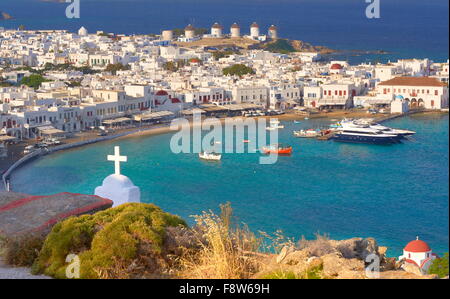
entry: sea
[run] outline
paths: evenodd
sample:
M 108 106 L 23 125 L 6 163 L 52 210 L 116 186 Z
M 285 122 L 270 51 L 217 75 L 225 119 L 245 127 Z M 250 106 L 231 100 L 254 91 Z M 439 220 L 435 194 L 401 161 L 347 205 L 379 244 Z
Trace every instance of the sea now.
M 242 34 L 248 34 L 250 24 L 255 21 L 259 24 L 263 34 L 271 24 L 278 26 L 280 37 L 301 40 L 317 45 L 321 45 L 344 52 L 330 58 L 348 60 L 351 64 L 385 62 L 402 58 L 428 58 L 438 62 L 448 61 L 449 39 L 449 0 L 376 0 L 380 5 L 380 18 L 368 19 L 366 15 L 366 9 L 369 4 L 364 0 L 80 0 L 80 19 L 67 19 L 65 13 L 68 3 L 59 3 L 55 0 L 0 0 L 0 10 L 11 14 L 16 19 L 0 22 L 0 27 L 9 28 L 16 28 L 23 24 L 28 29 L 65 29 L 75 33 L 83 25 L 91 32 L 102 31 L 120 34 L 159 34 L 163 29 L 184 28 L 188 23 L 198 27 L 209 28 L 215 22 L 220 22 L 228 33 L 230 25 L 235 22 L 240 23 Z M 386 51 L 388 54 L 363 54 L 359 51 Z M 352 50 L 359 50 L 356 54 Z
M 106 176 L 114 172 L 114 163 L 107 161 L 105 156 L 112 154 L 116 145 L 120 146 L 121 154 L 128 156 L 128 162 L 122 164 L 122 172 L 141 188 L 143 202 L 156 204 L 166 211 L 178 215 L 187 220 L 190 225 L 194 224 L 193 216 L 209 210 L 218 213 L 220 204 L 231 202 L 237 222 L 248 225 L 252 231 L 272 234 L 281 229 L 284 235 L 298 240 L 302 238 L 313 239 L 317 233 L 335 239 L 342 239 L 354 237 L 374 237 L 380 245 L 388 246 L 388 256 L 400 256 L 403 247 L 417 236 L 428 243 L 438 255 L 448 251 L 449 233 L 449 114 L 417 114 L 391 120 L 384 123 L 392 127 L 414 130 L 416 134 L 399 144 L 385 145 L 350 144 L 292 137 L 292 130 L 327 127 L 335 120 L 321 119 L 301 120 L 298 124 L 291 121 L 281 122 L 286 128 L 279 130 L 279 142 L 293 146 L 293 155 L 280 157 L 274 165 L 259 165 L 260 153 L 224 154 L 220 162 L 207 162 L 200 160 L 197 154 L 174 154 L 169 147 L 174 133 L 151 136 L 134 137 L 96 144 L 43 157 L 23 166 L 13 173 L 11 180 L 12 191 L 41 195 L 68 192 L 92 194 Z

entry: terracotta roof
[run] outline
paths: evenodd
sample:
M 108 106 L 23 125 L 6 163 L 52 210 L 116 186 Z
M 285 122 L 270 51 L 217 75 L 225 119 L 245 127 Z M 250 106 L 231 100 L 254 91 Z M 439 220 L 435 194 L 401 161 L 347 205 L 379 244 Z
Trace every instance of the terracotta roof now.
M 427 243 L 421 240 L 415 240 L 410 242 L 405 246 L 404 251 L 413 252 L 427 252 L 431 250 L 431 249 Z
M 158 96 L 165 96 L 169 94 L 167 92 L 163 90 L 159 90 L 156 94 Z
M 251 28 L 259 28 L 259 26 L 255 21 L 252 25 L 251 23 Z
M 397 77 L 392 79 L 379 83 L 379 85 L 396 86 L 425 86 L 442 87 L 447 85 L 435 78 L 425 77 Z
M 223 28 L 220 24 L 216 23 L 215 22 L 212 26 L 212 28 L 222 29 Z
M 334 64 L 332 65 L 331 65 L 330 69 L 335 70 L 342 69 L 343 67 L 339 64 Z
M 277 27 L 275 25 L 271 25 L 269 28 L 269 30 L 277 30 Z
M 185 31 L 191 31 L 195 30 L 195 29 L 190 23 L 189 25 L 185 27 Z
M 235 23 L 231 25 L 231 28 L 240 28 L 240 26 L 236 23 Z

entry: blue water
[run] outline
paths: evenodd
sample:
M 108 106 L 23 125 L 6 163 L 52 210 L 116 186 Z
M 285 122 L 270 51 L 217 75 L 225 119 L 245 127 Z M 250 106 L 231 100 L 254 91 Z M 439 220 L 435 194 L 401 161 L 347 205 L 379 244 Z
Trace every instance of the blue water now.
M 364 237 L 374 237 L 382 244 L 389 247 L 389 255 L 399 255 L 404 245 L 418 235 L 429 243 L 437 253 L 448 252 L 449 147 L 448 138 L 449 120 L 447 115 L 417 115 L 389 121 L 390 126 L 414 130 L 418 133 L 409 141 L 390 146 L 361 145 L 292 138 L 292 129 L 318 127 L 330 124 L 327 120 L 311 120 L 296 124 L 286 121 L 284 130 L 280 130 L 280 142 L 292 144 L 295 153 L 290 157 L 281 157 L 275 165 L 258 165 L 259 154 L 224 154 L 221 163 L 202 162 L 195 154 L 172 154 L 169 145 L 171 134 L 124 139 L 90 146 L 45 157 L 25 166 L 13 174 L 12 181 L 12 190 L 34 194 L 49 194 L 66 191 L 84 193 L 91 193 L 113 169 L 112 163 L 106 161 L 106 155 L 113 153 L 113 145 L 120 145 L 122 153 L 129 157 L 129 162 L 123 164 L 122 172 L 128 176 L 141 188 L 144 201 L 155 203 L 167 211 L 177 214 L 193 223 L 191 216 L 209 209 L 217 211 L 219 204 L 230 201 L 239 220 L 248 224 L 252 230 L 271 232 L 281 229 L 289 236 L 299 238 L 303 235 L 311 239 L 316 232 L 326 233 L 337 239 L 359 236 Z
M 390 55 L 372 55 L 354 56 L 344 55 L 338 58 L 347 59 L 354 63 L 369 61 L 383 61 L 400 58 L 429 58 L 439 62 L 448 60 L 449 42 L 448 38 L 449 30 L 449 0 L 381 0 L 381 19 L 366 19 L 365 14 L 366 5 L 365 0 L 199 0 L 81 0 L 81 19 L 68 19 L 64 17 L 67 4 L 43 2 L 39 0 L 1 0 L 0 9 L 13 15 L 16 19 L 8 21 L 0 21 L 0 26 L 15 28 L 22 24 L 31 29 L 67 29 L 73 32 L 84 26 L 92 32 L 99 30 L 110 32 L 131 34 L 158 33 L 163 29 L 174 28 L 181 28 L 191 23 L 198 27 L 210 27 L 212 23 L 217 21 L 224 25 L 227 33 L 230 25 L 234 22 L 241 24 L 243 33 L 248 33 L 248 26 L 254 21 L 258 22 L 265 31 L 272 23 L 278 26 L 282 37 L 301 40 L 342 50 L 382 50 L 389 51 Z

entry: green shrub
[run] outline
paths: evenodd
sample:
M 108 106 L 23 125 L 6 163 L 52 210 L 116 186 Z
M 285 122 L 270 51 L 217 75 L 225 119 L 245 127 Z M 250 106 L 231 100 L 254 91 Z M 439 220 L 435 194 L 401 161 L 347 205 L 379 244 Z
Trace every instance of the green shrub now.
M 428 270 L 429 275 L 430 274 L 435 274 L 439 276 L 441 278 L 445 277 L 449 275 L 449 253 L 445 253 L 443 257 L 441 258 L 435 259 Z
M 31 266 L 37 257 L 43 245 L 45 239 L 45 235 L 37 234 L 27 234 L 19 236 L 10 238 L 3 239 L 1 247 L 3 248 L 1 256 L 2 255 L 6 264 L 16 266 L 23 267 L 27 267 Z
M 221 71 L 223 71 L 223 75 L 227 76 L 229 75 L 231 76 L 236 75 L 242 77 L 243 75 L 250 74 L 254 74 L 255 72 L 252 68 L 242 64 L 235 64 L 235 65 L 228 67 L 225 68 Z
M 165 264 L 163 253 L 166 227 L 186 226 L 185 222 L 180 218 L 164 212 L 154 205 L 148 204 L 129 203 L 91 215 L 85 215 L 78 217 L 72 217 L 55 225 L 45 241 L 44 245 L 33 267 L 33 273 L 41 273 L 58 278 L 66 278 L 66 257 L 70 254 L 77 254 L 80 259 L 80 278 L 126 278 L 160 274 Z

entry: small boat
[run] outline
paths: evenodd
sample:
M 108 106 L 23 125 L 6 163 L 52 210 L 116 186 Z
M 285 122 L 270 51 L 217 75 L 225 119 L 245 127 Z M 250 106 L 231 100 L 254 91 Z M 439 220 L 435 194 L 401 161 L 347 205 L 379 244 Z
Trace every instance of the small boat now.
M 300 124 L 301 122 L 297 120 L 294 120 L 294 124 Z
M 278 144 L 274 144 L 276 145 L 271 145 L 267 147 L 263 147 L 262 150 L 264 154 L 271 154 L 286 155 L 290 155 L 292 152 L 292 146 L 285 146 Z
M 313 138 L 321 136 L 320 131 L 312 130 L 314 129 L 310 129 L 308 130 L 293 131 L 293 133 L 295 137 L 306 138 Z
M 244 143 L 250 143 L 252 141 L 248 140 L 243 140 Z
M 213 161 L 217 161 L 221 160 L 221 154 L 219 154 L 212 152 L 211 153 L 204 151 L 206 152 L 203 152 L 199 153 L 199 158 L 205 160 Z
M 309 120 L 309 118 L 307 117 L 305 117 L 304 120 Z

